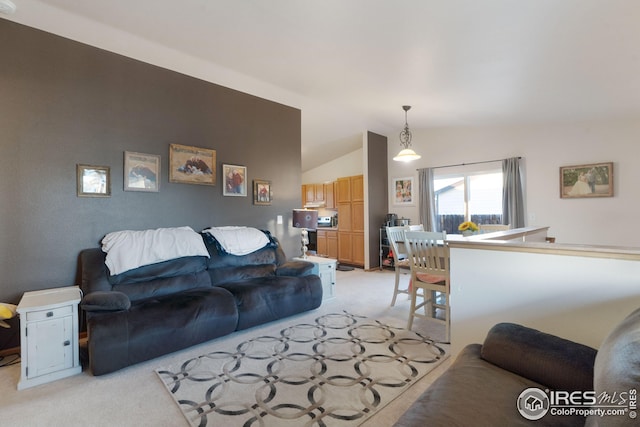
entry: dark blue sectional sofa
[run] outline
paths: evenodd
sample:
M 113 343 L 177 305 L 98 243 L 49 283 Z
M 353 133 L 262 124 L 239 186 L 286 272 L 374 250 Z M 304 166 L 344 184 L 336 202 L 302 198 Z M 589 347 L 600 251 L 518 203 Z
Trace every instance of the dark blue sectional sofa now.
M 271 236 L 271 244 L 248 255 L 237 256 L 225 252 L 210 234 L 203 233 L 202 236 L 210 256 L 189 256 L 140 267 L 111 277 L 105 263 L 105 253 L 99 248 L 85 249 L 80 254 L 81 288 L 84 294 L 81 305 L 86 315 L 88 362 L 93 375 L 106 374 L 128 366 L 244 329 L 317 308 L 322 303 L 322 285 L 319 277 L 310 273 L 314 264 L 302 261 L 288 261 L 277 240 Z

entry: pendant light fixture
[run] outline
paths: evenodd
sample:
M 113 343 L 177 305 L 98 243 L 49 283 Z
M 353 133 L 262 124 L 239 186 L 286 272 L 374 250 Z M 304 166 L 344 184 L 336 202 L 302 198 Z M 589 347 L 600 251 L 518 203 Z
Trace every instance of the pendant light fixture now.
M 407 113 L 411 108 L 411 106 L 406 105 L 402 107 L 405 112 L 405 125 L 403 130 L 400 134 L 400 143 L 403 148 L 392 160 L 397 161 L 407 162 L 419 159 L 422 157 L 416 153 L 411 147 L 412 134 L 409 128 L 407 120 Z

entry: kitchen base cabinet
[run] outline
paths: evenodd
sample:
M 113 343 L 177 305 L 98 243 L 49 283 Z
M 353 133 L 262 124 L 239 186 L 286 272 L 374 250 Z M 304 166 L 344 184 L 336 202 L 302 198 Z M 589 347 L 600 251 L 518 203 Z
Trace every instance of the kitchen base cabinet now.
M 334 230 L 325 230 L 317 229 L 317 254 L 320 256 L 325 256 L 330 258 L 337 259 L 338 257 L 338 232 Z
M 364 266 L 364 233 L 360 232 L 342 232 L 338 231 L 338 260 L 342 263 L 362 267 Z

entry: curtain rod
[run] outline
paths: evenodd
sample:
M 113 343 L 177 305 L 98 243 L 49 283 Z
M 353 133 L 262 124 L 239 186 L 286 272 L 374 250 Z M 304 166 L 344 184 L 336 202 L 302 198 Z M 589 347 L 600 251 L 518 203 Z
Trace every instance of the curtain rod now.
M 465 163 L 446 165 L 441 166 L 431 167 L 431 169 L 435 169 L 452 167 L 463 166 L 479 164 L 496 162 L 500 162 L 507 159 L 497 159 L 495 160 L 479 161 L 475 162 Z M 519 161 L 522 157 L 518 156 L 517 158 Z M 416 169 L 418 170 L 418 171 L 422 169 L 427 169 L 425 168 Z

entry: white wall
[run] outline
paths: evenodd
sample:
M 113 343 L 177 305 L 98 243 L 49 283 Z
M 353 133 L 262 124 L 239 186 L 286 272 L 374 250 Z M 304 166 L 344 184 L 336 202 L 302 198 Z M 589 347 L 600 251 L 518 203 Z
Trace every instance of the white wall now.
M 523 157 L 525 188 L 525 203 L 528 212 L 527 225 L 550 225 L 549 235 L 556 237 L 558 242 L 640 247 L 640 233 L 635 231 L 633 226 L 640 208 L 640 169 L 636 164 L 640 156 L 640 118 L 624 120 L 605 120 L 568 123 L 553 123 L 512 126 L 448 128 L 415 130 L 412 143 L 415 151 L 423 156 L 420 160 L 407 164 L 389 161 L 389 186 L 393 178 L 415 176 L 417 192 L 417 168 L 499 159 L 517 156 Z M 614 197 L 591 199 L 559 199 L 559 168 L 563 166 L 605 162 L 614 161 Z M 412 223 L 418 223 L 418 207 L 394 207 L 390 198 L 390 211 L 412 219 Z M 390 140 L 388 156 L 390 160 L 399 150 L 399 145 Z
M 334 181 L 338 178 L 363 174 L 363 149 L 361 148 L 346 155 L 325 164 L 319 167 L 310 170 L 302 174 L 302 184 L 319 183 L 330 181 Z
M 548 253 L 534 253 L 451 247 L 451 332 L 452 352 L 457 353 L 468 343 L 482 343 L 489 329 L 498 322 L 509 322 L 521 324 L 597 348 L 613 327 L 640 305 L 640 261 L 634 260 L 572 256 L 554 253 L 552 248 L 557 245 L 550 244 Z

